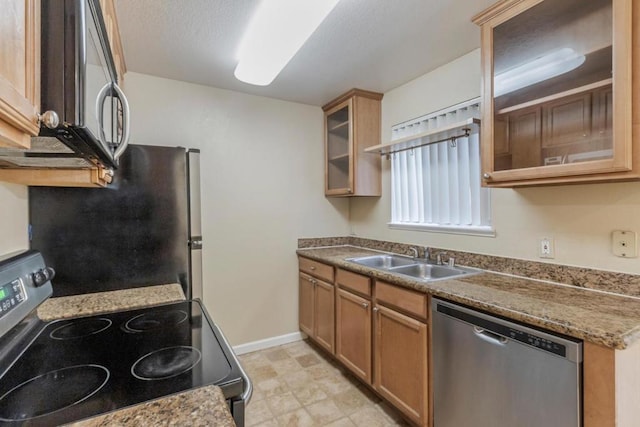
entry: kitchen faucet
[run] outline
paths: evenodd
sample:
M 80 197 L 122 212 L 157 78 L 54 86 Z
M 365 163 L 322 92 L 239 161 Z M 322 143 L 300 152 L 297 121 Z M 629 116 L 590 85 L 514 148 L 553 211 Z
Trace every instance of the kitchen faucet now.
M 443 257 L 447 255 L 447 253 L 443 251 L 436 254 L 436 264 L 439 265 L 444 265 L 445 263 Z M 446 264 L 450 267 L 454 267 L 455 265 L 455 259 L 453 256 L 449 256 L 447 261 Z
M 424 256 L 425 260 L 429 261 L 431 258 L 431 248 L 429 247 L 424 247 Z
M 415 247 L 409 247 L 409 252 L 410 250 L 412 254 L 414 259 L 418 258 L 419 254 L 418 249 Z

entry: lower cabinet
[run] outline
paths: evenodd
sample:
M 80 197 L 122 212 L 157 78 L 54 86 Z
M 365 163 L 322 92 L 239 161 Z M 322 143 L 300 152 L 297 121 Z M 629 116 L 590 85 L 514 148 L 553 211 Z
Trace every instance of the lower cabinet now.
M 335 326 L 334 317 L 334 286 L 328 283 L 301 272 L 299 275 L 299 324 L 300 330 L 307 334 L 319 345 L 334 354 L 334 330 Z
M 429 401 L 428 354 L 428 332 L 426 324 L 396 311 L 376 304 L 375 311 L 375 343 L 374 362 L 375 366 L 374 381 L 374 387 L 380 394 L 400 410 L 414 422 L 422 426 L 428 425 L 429 415 Z
M 342 289 L 338 289 L 336 295 L 336 357 L 359 378 L 367 383 L 372 385 L 372 320 L 371 301 Z
M 430 422 L 430 399 L 428 315 L 428 298 L 426 294 L 383 282 L 375 282 L 369 277 L 336 268 L 334 283 L 328 283 L 333 274 L 332 267 L 300 257 L 299 290 L 299 320 L 300 330 L 307 334 L 312 340 L 335 356 L 344 366 L 417 425 L 427 427 Z

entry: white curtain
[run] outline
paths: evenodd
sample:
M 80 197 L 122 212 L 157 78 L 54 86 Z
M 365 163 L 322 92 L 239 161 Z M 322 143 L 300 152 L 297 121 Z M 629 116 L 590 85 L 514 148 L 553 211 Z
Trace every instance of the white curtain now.
M 467 137 L 458 138 L 454 145 L 449 141 L 442 142 L 395 153 L 391 155 L 392 197 L 392 223 L 425 224 L 448 226 L 490 226 L 489 190 L 481 187 L 479 133 L 474 133 Z M 455 112 L 439 115 L 435 121 L 428 121 L 435 126 L 441 126 L 456 120 Z

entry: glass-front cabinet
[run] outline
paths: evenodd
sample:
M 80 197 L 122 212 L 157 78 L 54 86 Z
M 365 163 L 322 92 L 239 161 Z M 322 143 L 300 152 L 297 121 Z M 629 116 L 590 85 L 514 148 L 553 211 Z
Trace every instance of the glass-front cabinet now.
M 380 102 L 382 94 L 354 89 L 324 106 L 325 118 L 325 196 L 381 196 L 380 156 L 373 153 L 365 153 L 364 149 L 371 146 L 380 144 L 380 123 L 381 109 Z
M 640 177 L 632 135 L 632 110 L 636 89 L 632 87 L 632 63 L 639 47 L 633 45 L 635 28 L 631 0 L 507 0 L 499 3 L 474 18 L 474 22 L 481 26 L 482 42 L 483 102 L 482 147 L 484 184 L 490 186 L 510 186 L 631 179 Z

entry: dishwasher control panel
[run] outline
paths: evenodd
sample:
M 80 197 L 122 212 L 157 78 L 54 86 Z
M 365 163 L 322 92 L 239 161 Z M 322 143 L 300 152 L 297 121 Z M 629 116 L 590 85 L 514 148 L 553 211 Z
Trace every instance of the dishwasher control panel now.
M 445 305 L 437 304 L 437 311 L 449 316 L 474 325 L 482 330 L 535 347 L 540 349 L 563 357 L 567 357 L 567 349 L 565 345 L 537 334 L 501 324 L 491 320 L 485 319 L 463 311 Z

